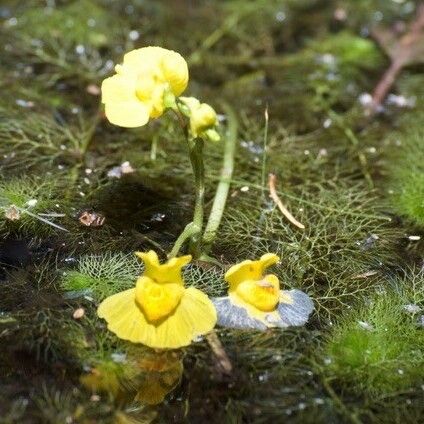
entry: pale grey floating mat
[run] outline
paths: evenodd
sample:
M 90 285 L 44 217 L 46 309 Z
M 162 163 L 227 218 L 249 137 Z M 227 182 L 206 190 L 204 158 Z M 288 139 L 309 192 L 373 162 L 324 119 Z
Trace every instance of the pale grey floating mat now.
M 228 296 L 217 298 L 213 298 L 212 300 L 216 308 L 218 317 L 217 324 L 224 327 L 244 329 L 248 328 L 262 330 L 272 327 L 277 327 L 284 328 L 292 326 L 300 326 L 305 324 L 314 308 L 313 302 L 307 294 L 299 290 L 294 289 L 292 290 L 281 290 L 282 298 L 291 298 L 291 303 L 280 302 L 273 313 L 264 313 L 264 321 L 250 316 L 245 308 L 233 304 Z

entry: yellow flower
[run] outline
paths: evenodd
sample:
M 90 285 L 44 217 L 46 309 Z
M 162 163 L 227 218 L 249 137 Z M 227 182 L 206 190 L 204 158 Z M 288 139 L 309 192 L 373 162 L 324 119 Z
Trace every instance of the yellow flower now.
M 116 75 L 105 79 L 102 84 L 102 101 L 105 105 L 106 116 L 111 123 L 119 126 L 131 128 L 145 125 L 150 118 L 156 118 L 162 115 L 165 108 L 164 103 L 166 96 L 179 96 L 186 89 L 188 82 L 188 70 L 187 63 L 181 55 L 173 51 L 158 47 L 144 47 L 125 54 L 123 64 L 115 67 Z
M 212 330 L 216 322 L 216 311 L 212 303 L 204 293 L 192 287 L 185 289 L 181 271 L 182 267 L 188 264 L 191 259 L 190 255 L 172 259 L 164 264 L 160 264 L 157 255 L 153 250 L 146 253 L 139 252 L 135 254 L 145 262 L 145 269 L 143 275 L 137 280 L 135 288 L 118 293 L 107 298 L 100 304 L 97 311 L 100 318 L 104 318 L 108 323 L 108 329 L 115 333 L 120 338 L 137 343 L 142 343 L 153 348 L 164 349 L 168 348 L 172 349 L 189 345 L 195 337 L 207 333 Z
M 280 289 L 278 277 L 273 274 L 264 274 L 268 267 L 277 263 L 279 259 L 277 255 L 270 253 L 266 253 L 257 261 L 246 260 L 231 267 L 224 276 L 229 285 L 228 296 L 214 299 L 214 303 L 218 313 L 218 324 L 228 327 L 265 329 L 269 327 L 284 327 L 302 325 L 306 322 L 313 309 L 313 304 L 308 295 L 298 290 L 285 291 Z
M 193 97 L 180 97 L 180 99 L 183 103 L 188 109 L 188 115 L 190 119 L 190 130 L 193 137 L 195 138 L 202 135 L 209 130 L 213 129 L 217 124 L 217 116 L 215 110 L 209 105 L 205 103 L 202 103 L 197 99 Z M 219 140 L 219 135 L 215 132 L 218 137 Z

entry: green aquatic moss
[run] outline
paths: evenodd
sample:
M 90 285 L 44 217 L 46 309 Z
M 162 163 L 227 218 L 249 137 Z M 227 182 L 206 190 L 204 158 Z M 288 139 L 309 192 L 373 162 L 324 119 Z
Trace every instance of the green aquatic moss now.
M 74 42 L 72 43 L 90 44 L 94 46 L 103 46 L 111 40 L 112 35 L 111 28 L 117 28 L 119 23 L 111 17 L 101 3 L 88 0 L 78 0 L 70 3 L 53 7 L 48 6 L 44 8 L 36 7 L 30 7 L 25 10 L 18 17 L 17 24 L 21 33 L 45 42 L 52 42 L 53 38 L 57 40 Z
M 423 280 L 421 275 L 416 275 L 405 279 L 405 283 L 415 279 L 415 285 L 403 293 L 388 291 L 374 296 L 364 305 L 359 307 L 340 320 L 331 331 L 324 347 L 324 356 L 327 364 L 325 372 L 338 378 L 341 383 L 347 385 L 351 383 L 356 391 L 371 394 L 386 395 L 411 390 L 420 383 L 424 371 L 423 364 L 424 335 L 419 325 L 420 311 L 423 307 L 424 293 L 422 287 Z
M 387 165 L 391 182 L 392 192 L 390 199 L 394 209 L 399 213 L 420 226 L 424 226 L 424 153 L 422 147 L 424 140 L 424 131 L 421 124 L 424 118 L 424 113 L 419 110 L 410 117 L 405 119 L 402 128 L 392 139 L 393 146 L 389 155 L 390 161 Z

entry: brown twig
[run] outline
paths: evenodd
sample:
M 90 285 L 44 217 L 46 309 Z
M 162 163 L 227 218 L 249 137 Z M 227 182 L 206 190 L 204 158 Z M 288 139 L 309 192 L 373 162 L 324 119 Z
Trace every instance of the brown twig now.
M 396 44 L 393 56 L 391 54 L 391 64 L 382 77 L 375 88 L 372 97 L 372 101 L 370 105 L 370 112 L 373 113 L 377 112 L 400 73 L 404 66 L 406 66 L 411 60 L 411 48 L 417 43 L 419 43 L 422 36 L 422 32 L 424 28 L 424 3 L 422 3 L 418 6 L 415 20 L 411 25 L 409 31 L 404 35 L 400 39 Z M 375 33 L 375 38 L 380 38 L 376 35 Z
M 217 368 L 220 374 L 228 375 L 232 375 L 233 368 L 232 364 L 218 336 L 215 331 L 213 331 L 206 335 L 206 339 L 214 355 L 216 362 Z
M 304 229 L 305 227 L 303 224 L 296 220 L 293 216 L 283 204 L 278 195 L 276 189 L 276 175 L 271 173 L 270 172 L 268 182 L 269 186 L 270 194 L 271 199 L 274 201 L 282 213 L 292 224 L 301 229 Z

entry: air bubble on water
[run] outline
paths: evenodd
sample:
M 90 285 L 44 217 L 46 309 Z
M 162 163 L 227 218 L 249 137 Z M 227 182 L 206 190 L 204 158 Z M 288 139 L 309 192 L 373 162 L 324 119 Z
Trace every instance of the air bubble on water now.
M 85 46 L 81 44 L 78 44 L 75 48 L 75 52 L 80 55 L 83 55 L 84 54 L 86 49 L 85 50 Z
M 118 352 L 114 352 L 116 353 L 112 353 L 111 356 L 112 360 L 117 363 L 126 363 L 127 359 L 127 355 L 124 353 Z
M 382 20 L 384 16 L 382 12 L 380 11 L 375 11 L 373 15 L 373 19 L 378 22 Z
M 150 220 L 152 222 L 162 222 L 166 216 L 165 214 L 161 213 L 157 213 L 153 214 Z
M 137 30 L 133 30 L 129 32 L 128 36 L 130 40 L 135 41 L 139 39 L 140 35 L 140 34 Z
M 283 22 L 286 18 L 286 14 L 282 11 L 280 11 L 276 13 L 275 18 L 278 22 Z
M 332 124 L 332 120 L 329 118 L 328 118 L 324 120 L 323 125 L 324 128 L 329 128 Z
M 6 25 L 9 26 L 16 26 L 18 22 L 18 21 L 16 17 L 12 17 L 6 21 Z

